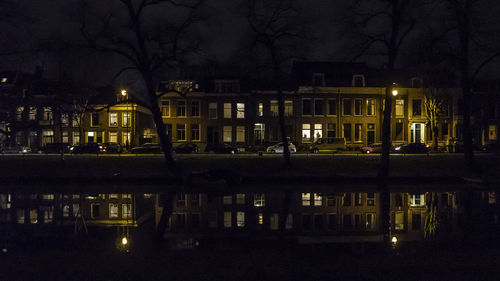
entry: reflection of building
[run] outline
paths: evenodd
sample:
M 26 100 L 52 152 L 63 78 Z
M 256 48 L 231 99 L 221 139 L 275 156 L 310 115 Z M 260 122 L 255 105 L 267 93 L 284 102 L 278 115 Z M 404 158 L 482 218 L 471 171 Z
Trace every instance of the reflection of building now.
M 152 210 L 151 206 L 152 202 L 147 204 L 150 197 L 145 198 L 142 194 L 138 198 L 133 194 L 126 193 L 122 194 L 115 193 L 107 194 L 54 194 L 18 193 L 5 193 L 0 195 L 0 223 L 54 225 L 76 225 L 123 226 L 135 226 L 140 218 Z
M 177 239 L 195 239 L 250 236 L 263 238 L 278 235 L 280 228 L 280 221 L 286 213 L 285 228 L 288 237 L 304 242 L 367 242 L 381 241 L 380 230 L 380 213 L 379 194 L 367 192 L 335 193 L 292 193 L 290 202 L 284 202 L 284 193 L 273 193 L 252 194 L 242 193 L 224 196 L 208 197 L 204 194 L 178 194 L 174 203 L 174 207 L 170 222 L 170 230 L 166 237 Z M 430 194 L 391 193 L 391 233 L 401 241 L 423 240 L 424 235 L 424 227 L 430 204 Z M 442 192 L 436 194 L 440 231 L 451 231 L 456 228 L 457 212 L 456 197 L 454 193 Z M 156 212 L 158 221 L 162 208 L 158 207 Z M 288 212 L 284 213 L 285 203 L 289 203 Z

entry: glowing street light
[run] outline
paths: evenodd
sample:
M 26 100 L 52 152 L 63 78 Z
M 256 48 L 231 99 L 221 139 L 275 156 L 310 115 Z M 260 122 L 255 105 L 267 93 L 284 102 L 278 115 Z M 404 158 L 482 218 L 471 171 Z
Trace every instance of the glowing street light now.
M 399 95 L 398 94 L 398 90 L 397 89 L 393 89 L 392 91 L 392 95 L 395 96 Z
M 121 92 L 122 96 L 127 96 L 127 90 L 122 89 Z
M 398 239 L 395 237 L 397 236 L 393 236 L 391 240 L 391 241 L 395 247 L 396 243 L 397 245 Z
M 128 244 L 128 239 L 125 237 L 123 237 L 121 241 L 122 245 L 125 246 Z

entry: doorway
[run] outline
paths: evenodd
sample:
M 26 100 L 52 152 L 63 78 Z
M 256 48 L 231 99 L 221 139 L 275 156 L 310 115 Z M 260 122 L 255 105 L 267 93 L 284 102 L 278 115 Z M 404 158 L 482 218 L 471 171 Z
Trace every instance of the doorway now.
M 425 143 L 425 123 L 412 123 L 411 126 L 411 142 L 414 143 Z

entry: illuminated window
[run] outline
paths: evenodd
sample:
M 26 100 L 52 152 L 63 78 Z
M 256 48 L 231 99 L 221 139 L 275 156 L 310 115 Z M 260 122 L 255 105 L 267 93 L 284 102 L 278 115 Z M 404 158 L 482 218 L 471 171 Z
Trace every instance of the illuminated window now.
M 224 118 L 230 119 L 231 117 L 232 119 L 232 104 L 230 103 L 225 103 L 223 104 L 224 108 Z
M 260 123 L 256 123 L 255 125 L 254 123 L 254 134 L 255 142 L 257 143 L 261 143 L 264 141 L 265 131 L 265 124 Z
M 177 101 L 177 117 L 186 117 L 186 101 L 184 100 L 181 100 Z
M 80 205 L 78 203 L 74 203 L 73 205 L 72 203 L 73 216 L 75 217 L 79 217 L 81 215 L 80 212 Z
M 116 203 L 109 203 L 109 218 L 118 218 L 119 215 L 118 210 L 118 204 Z
M 109 199 L 118 199 L 119 195 L 118 197 L 118 194 L 109 194 Z
M 116 132 L 110 132 L 109 135 L 109 142 L 113 143 L 117 143 L 118 141 L 118 133 Z
M 43 194 L 42 197 L 43 200 L 54 200 L 54 194 Z
M 320 194 L 316 193 L 314 193 L 314 206 L 322 206 L 322 196 Z
M 223 141 L 226 142 L 232 142 L 232 126 L 223 126 Z
M 257 207 L 264 207 L 265 205 L 265 195 L 263 194 L 255 194 L 254 197 L 254 206 Z
M 239 193 L 240 194 L 236 194 L 236 204 L 243 205 L 245 204 L 245 194 Z
M 311 142 L 311 125 L 309 124 L 302 124 L 302 143 Z
M 273 230 L 278 230 L 279 228 L 279 214 L 275 213 L 272 213 L 270 217 L 270 229 Z
M 404 230 L 404 213 L 402 212 L 396 212 L 395 215 L 395 230 Z
M 160 106 L 160 108 L 162 113 L 162 117 L 170 117 L 170 101 L 168 100 L 162 100 Z
M 375 206 L 375 193 L 371 192 L 372 193 L 367 193 L 367 206 Z
M 224 227 L 227 228 L 231 228 L 232 226 L 232 221 L 231 212 L 224 212 Z
M 322 138 L 322 124 L 314 124 L 314 141 L 318 140 L 318 139 Z
M 16 121 L 21 121 L 23 118 L 24 107 L 18 107 L 16 111 Z
M 415 207 L 425 206 L 425 194 L 412 194 L 410 197 L 410 206 Z
M 263 103 L 258 103 L 257 112 L 257 116 L 263 116 Z
M 69 114 L 67 113 L 62 113 L 61 115 L 61 119 L 60 121 L 62 125 L 66 127 L 69 126 Z
M 9 79 L 5 77 L 4 76 L 1 80 L 2 83 L 6 83 L 8 80 Z
M 497 140 L 497 130 L 496 125 L 489 125 L 488 128 L 489 133 L 488 135 L 488 139 L 491 140 Z
M 404 100 L 402 99 L 396 99 L 395 104 L 396 107 L 395 112 L 396 116 L 404 116 Z
M 66 218 L 70 216 L 70 206 L 67 204 L 66 203 L 63 207 L 63 218 L 64 216 Z
M 224 196 L 223 199 L 223 203 L 226 205 L 231 205 L 232 203 L 232 196 Z
M 236 223 L 237 227 L 245 227 L 245 212 L 237 212 L 236 215 L 236 221 L 237 219 Z
M 126 194 L 122 194 L 122 199 L 131 199 L 132 198 L 132 194 L 128 193 Z
M 245 104 L 243 103 L 237 103 L 236 106 L 237 112 L 236 117 L 237 119 L 241 119 L 245 118 Z
M 37 108 L 35 107 L 30 107 L 29 112 L 29 120 L 36 120 L 37 110 Z
M 211 103 L 209 103 L 209 119 L 217 119 L 217 103 L 213 102 Z
M 126 219 L 130 219 L 132 216 L 132 205 L 129 203 L 125 204 L 122 204 L 122 218 Z
M 131 132 L 122 132 L 122 144 L 127 145 L 131 143 Z
M 53 119 L 53 113 L 51 108 L 49 107 L 44 107 L 43 110 L 43 120 L 48 121 L 52 121 Z
M 309 193 L 302 193 L 302 206 L 310 206 L 311 204 L 311 194 Z
M 285 100 L 284 103 L 284 116 L 288 117 L 293 116 L 293 101 L 291 100 Z
M 375 230 L 375 220 L 376 214 L 374 213 L 367 213 L 365 217 L 366 217 L 365 228 L 367 230 Z
M 123 121 L 122 126 L 125 127 L 129 127 L 131 123 L 131 113 L 129 112 L 123 112 Z
M 236 142 L 245 142 L 245 126 L 237 126 L 236 129 Z
M 53 213 L 54 207 L 52 206 L 42 206 L 41 205 L 40 210 L 43 220 L 44 223 L 52 223 L 53 221 Z
M 25 222 L 25 213 L 24 209 L 16 209 L 16 219 L 17 223 L 22 224 L 26 223 Z
M 375 116 L 376 114 L 375 108 L 376 100 L 374 99 L 367 99 L 366 102 L 367 107 L 366 111 L 366 115 L 369 116 Z
M 278 102 L 277 100 L 271 100 L 270 103 L 270 110 L 271 116 L 275 117 L 279 115 Z
M 81 120 L 78 114 L 73 114 L 72 121 L 72 126 L 74 127 L 78 127 L 81 122 L 80 122 Z
M 200 101 L 191 101 L 191 116 L 194 117 L 200 117 Z
M 293 215 L 289 213 L 287 216 L 286 220 L 285 229 L 292 229 L 293 227 Z
M 112 127 L 117 127 L 118 125 L 118 113 L 116 112 L 110 112 L 109 115 L 109 126 Z

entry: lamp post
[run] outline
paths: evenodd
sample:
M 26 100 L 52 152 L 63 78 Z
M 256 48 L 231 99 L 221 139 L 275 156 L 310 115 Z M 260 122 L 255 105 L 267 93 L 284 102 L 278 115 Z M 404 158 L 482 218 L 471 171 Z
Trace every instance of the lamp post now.
M 129 149 L 129 130 L 130 122 L 127 118 L 126 139 L 126 146 L 127 152 Z M 121 93 L 124 98 L 126 98 L 126 111 L 128 117 L 128 94 L 127 90 L 123 89 L 122 88 Z

